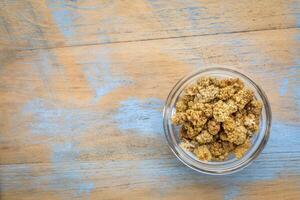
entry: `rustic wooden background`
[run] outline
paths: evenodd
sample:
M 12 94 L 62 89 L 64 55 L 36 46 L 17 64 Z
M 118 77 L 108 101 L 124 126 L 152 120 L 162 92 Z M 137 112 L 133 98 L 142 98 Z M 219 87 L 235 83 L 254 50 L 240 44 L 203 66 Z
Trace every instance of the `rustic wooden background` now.
M 224 0 L 41 0 L 0 0 L 0 199 L 190 199 L 300 199 L 300 8 L 300 0 Z M 236 69 L 252 77 L 267 92 L 273 111 L 273 123 L 270 140 L 263 152 L 253 164 L 241 172 L 226 176 L 210 176 L 197 173 L 180 163 L 167 147 L 162 127 L 162 110 L 167 94 L 180 77 L 196 69 L 210 66 L 216 64 Z

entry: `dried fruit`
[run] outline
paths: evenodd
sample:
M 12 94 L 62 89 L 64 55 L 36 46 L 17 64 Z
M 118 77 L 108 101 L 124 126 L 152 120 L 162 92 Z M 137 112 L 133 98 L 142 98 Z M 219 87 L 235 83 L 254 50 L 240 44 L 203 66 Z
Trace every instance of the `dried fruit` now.
M 196 82 L 187 87 L 178 101 L 176 105 L 176 112 L 172 119 L 175 125 L 181 126 L 180 131 L 181 147 L 186 150 L 194 153 L 198 159 L 206 161 L 213 160 L 220 161 L 227 159 L 230 153 L 234 154 L 237 158 L 241 158 L 251 146 L 251 137 L 258 131 L 259 127 L 260 116 L 262 105 L 259 101 L 255 99 L 254 92 L 249 89 L 244 87 L 244 83 L 239 78 L 219 79 L 212 77 L 202 77 Z

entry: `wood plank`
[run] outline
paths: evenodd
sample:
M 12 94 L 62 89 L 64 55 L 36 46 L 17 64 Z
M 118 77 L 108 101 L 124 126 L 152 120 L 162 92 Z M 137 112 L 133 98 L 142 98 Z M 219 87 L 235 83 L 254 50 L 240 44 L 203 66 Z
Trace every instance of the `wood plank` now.
M 1 85 L 0 89 L 1 129 L 1 149 L 0 164 L 17 163 L 48 162 L 56 161 L 75 160 L 82 161 L 116 159 L 128 160 L 135 159 L 170 157 L 169 151 L 166 146 L 161 124 L 162 118 L 161 112 L 164 100 L 172 87 L 180 77 L 196 69 L 203 67 L 209 67 L 215 64 L 236 69 L 249 75 L 266 91 L 272 106 L 274 121 L 273 132 L 279 137 L 271 138 L 270 151 L 289 154 L 299 152 L 299 145 L 298 132 L 300 119 L 299 112 L 300 95 L 299 90 L 299 45 L 295 42 L 299 33 L 299 29 L 235 34 L 151 41 L 122 44 L 113 44 L 102 46 L 89 46 L 30 51 L 13 51 L 16 59 L 12 59 L 3 66 L 0 75 Z M 281 148 L 281 140 L 286 138 L 287 133 L 292 149 Z
M 243 171 L 230 175 L 224 177 L 203 175 L 193 171 L 174 159 L 154 159 L 138 161 L 114 161 L 77 163 L 36 164 L 0 165 L 1 188 L 1 192 L 3 199 L 40 199 L 46 197 L 50 199 L 140 199 L 194 199 L 196 195 L 204 199 L 232 199 L 237 197 L 239 199 L 263 199 L 267 197 L 271 199 L 299 199 L 300 195 L 299 177 L 299 157 L 296 164 L 292 158 L 287 158 L 285 167 L 289 169 L 293 168 L 297 171 L 286 171 L 280 175 L 278 172 L 283 168 L 277 162 L 273 162 L 266 156 L 262 158 Z M 272 154 L 273 159 L 276 159 L 276 155 Z
M 300 149 L 299 123 L 300 95 L 299 29 L 288 29 L 219 35 L 215 35 L 124 43 L 22 51 L 11 49 L 0 60 L 3 65 L 0 69 L 0 186 L 2 199 L 125 199 L 150 198 L 167 199 L 195 198 L 195 195 L 210 199 L 231 199 L 235 197 L 242 199 L 260 198 L 281 199 L 299 199 Z M 272 106 L 274 121 L 270 140 L 262 155 L 248 168 L 234 175 L 223 177 L 213 177 L 201 175 L 189 169 L 176 160 L 166 145 L 161 124 L 161 111 L 167 94 L 180 77 L 194 70 L 205 67 L 210 67 L 216 64 L 239 70 L 250 76 L 266 91 Z
M 0 1 L 0 43 L 12 47 L 19 49 L 29 49 L 92 44 L 96 44 L 165 38 L 212 34 L 278 29 L 300 27 L 299 23 L 300 7 L 297 0 L 275 0 L 271 1 L 267 0 L 258 1 L 240 0 L 242 1 L 229 0 L 221 2 L 217 0 L 204 0 L 198 1 L 192 0 L 184 1 L 174 0 L 166 1 L 148 0 L 82 1 L 27 0 L 23 1 Z

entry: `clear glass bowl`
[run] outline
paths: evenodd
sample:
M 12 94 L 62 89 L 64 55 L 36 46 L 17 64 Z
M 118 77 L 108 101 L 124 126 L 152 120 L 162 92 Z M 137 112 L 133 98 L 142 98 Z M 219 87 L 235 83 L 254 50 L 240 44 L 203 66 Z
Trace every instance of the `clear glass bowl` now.
M 197 171 L 208 174 L 215 174 L 220 175 L 233 173 L 246 167 L 260 154 L 267 142 L 269 137 L 271 125 L 271 110 L 268 99 L 265 94 L 259 86 L 247 76 L 239 72 L 230 69 L 222 68 L 210 68 L 198 71 L 187 76 L 180 80 L 173 88 L 167 98 L 163 113 L 163 123 L 165 135 L 169 146 L 178 159 L 182 161 L 187 166 Z M 245 86 L 253 90 L 257 99 L 263 103 L 262 111 L 261 115 L 259 132 L 254 135 L 252 139 L 252 146 L 241 159 L 237 159 L 232 156 L 228 160 L 220 162 L 221 161 L 201 161 L 194 156 L 193 154 L 182 149 L 179 145 L 180 141 L 179 136 L 179 127 L 174 125 L 173 124 L 171 119 L 175 112 L 176 111 L 175 106 L 184 89 L 185 88 L 202 76 L 211 76 L 219 78 L 240 78 L 245 84 Z

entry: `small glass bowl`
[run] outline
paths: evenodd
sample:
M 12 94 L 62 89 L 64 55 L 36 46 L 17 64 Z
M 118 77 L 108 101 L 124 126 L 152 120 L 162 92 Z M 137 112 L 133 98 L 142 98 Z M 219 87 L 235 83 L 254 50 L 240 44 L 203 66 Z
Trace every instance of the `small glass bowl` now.
M 259 86 L 247 76 L 239 72 L 229 69 L 217 67 L 219 68 L 209 68 L 195 72 L 181 79 L 173 88 L 167 98 L 163 112 L 163 123 L 165 135 L 169 146 L 177 158 L 189 167 L 197 171 L 207 174 L 213 174 L 218 175 L 234 173 L 246 167 L 260 154 L 267 142 L 269 137 L 271 125 L 271 110 L 268 99 L 265 94 Z M 204 76 L 211 76 L 219 78 L 239 78 L 244 82 L 245 86 L 253 90 L 255 94 L 256 99 L 263 103 L 262 111 L 261 115 L 259 132 L 253 136 L 251 148 L 247 151 L 243 157 L 239 159 L 232 157 L 225 161 L 202 161 L 198 159 L 190 152 L 184 150 L 179 146 L 180 142 L 179 135 L 179 127 L 174 125 L 171 120 L 176 110 L 175 106 L 184 89 L 189 85 Z

